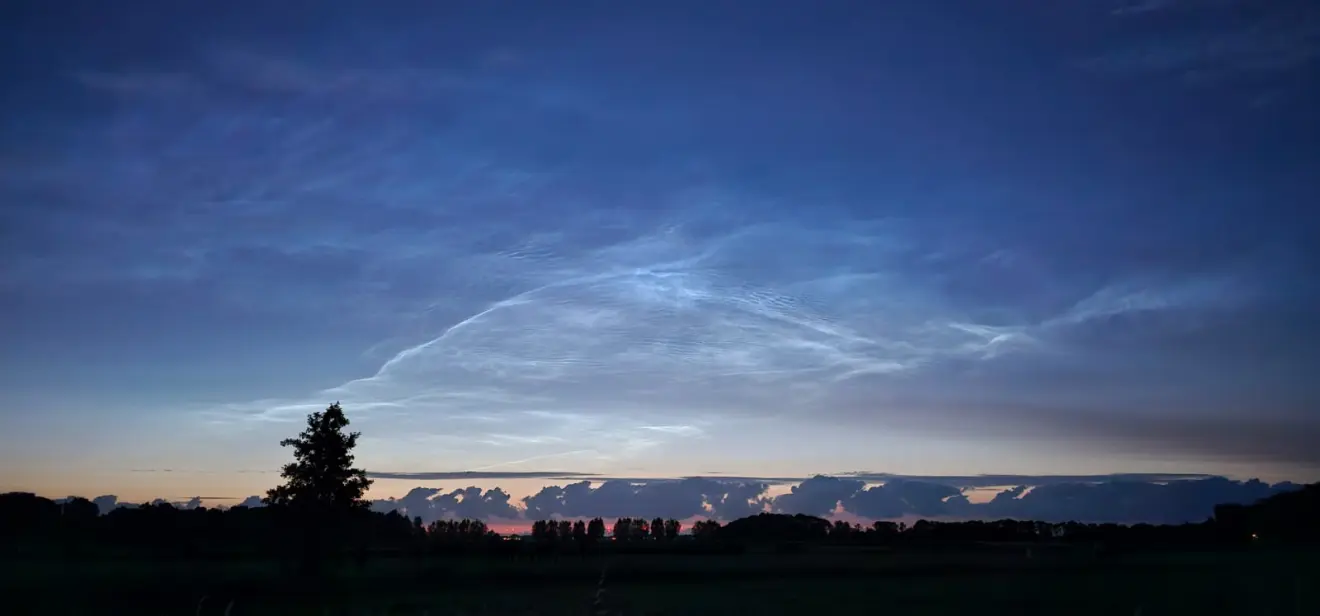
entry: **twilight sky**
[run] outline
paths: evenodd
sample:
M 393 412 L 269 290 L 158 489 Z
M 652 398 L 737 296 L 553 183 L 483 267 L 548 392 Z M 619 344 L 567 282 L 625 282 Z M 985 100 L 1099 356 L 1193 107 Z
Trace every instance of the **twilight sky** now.
M 87 2 L 6 1 L 0 27 L 0 488 L 126 497 L 248 496 L 270 487 L 305 414 L 339 400 L 363 435 L 358 462 L 377 473 L 476 472 L 434 487 L 501 486 L 518 499 L 549 483 L 547 471 L 637 478 L 724 474 L 764 478 L 871 471 L 911 475 L 1191 473 L 1301 481 L 1320 479 L 1320 246 L 1320 10 L 1309 0 L 892 2 Z M 399 496 L 422 481 L 380 478 L 372 496 Z

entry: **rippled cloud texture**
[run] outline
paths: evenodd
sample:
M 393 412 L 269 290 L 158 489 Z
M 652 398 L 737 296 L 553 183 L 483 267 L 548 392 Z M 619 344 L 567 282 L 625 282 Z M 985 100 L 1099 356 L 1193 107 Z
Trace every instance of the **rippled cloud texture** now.
M 373 470 L 573 468 L 650 477 L 776 468 L 800 475 L 868 465 L 948 472 L 950 450 L 979 460 L 965 472 L 1021 471 L 1016 452 L 1042 452 L 1099 473 L 1124 467 L 1125 457 L 1309 479 L 1320 465 L 1317 362 L 1316 213 L 1317 124 L 1306 117 L 1316 93 L 1299 78 L 1315 68 L 1315 7 L 1283 2 L 1272 12 L 1238 3 L 1096 2 L 1022 11 L 981 7 L 953 16 L 922 3 L 773 3 L 755 11 L 670 2 L 494 9 L 481 2 L 368 9 L 366 3 L 328 2 L 312 19 L 289 6 L 240 3 L 212 16 L 168 6 L 132 13 L 107 5 L 75 20 L 45 3 L 20 3 L 3 37 L 28 49 L 22 64 L 8 60 L 0 159 L 6 466 L 40 467 L 14 483 L 122 481 L 106 468 L 184 464 L 241 484 L 237 469 L 276 467 L 279 441 L 308 413 L 338 399 L 365 434 L 361 461 Z M 454 506 L 512 507 L 508 493 L 435 492 Z M 526 506 L 561 512 L 586 488 L 535 494 Z M 861 511 L 891 511 L 894 495 L 845 489 Z M 741 513 L 761 494 L 740 492 L 706 506 Z M 1188 81 L 1208 64 L 1218 78 Z M 1289 34 L 1266 40 L 1262 26 Z

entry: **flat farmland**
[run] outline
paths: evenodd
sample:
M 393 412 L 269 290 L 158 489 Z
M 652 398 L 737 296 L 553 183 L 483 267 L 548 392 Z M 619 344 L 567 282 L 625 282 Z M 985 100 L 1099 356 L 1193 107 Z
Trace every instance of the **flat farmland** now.
M 1139 554 L 1101 558 L 1072 552 L 1026 554 L 1024 550 L 897 552 L 840 549 L 788 554 L 769 552 L 732 555 L 669 555 L 665 554 L 557 555 L 512 558 L 466 557 L 378 558 L 330 571 L 320 583 L 301 581 L 277 561 L 251 560 L 220 562 L 86 559 L 76 562 L 34 559 L 4 561 L 3 577 L 9 613 L 76 614 L 255 614 L 593 614 L 601 606 L 611 614 L 702 615 L 855 613 L 878 614 L 1135 614 L 1275 614 L 1293 616 L 1319 613 L 1320 559 L 1315 554 L 1294 552 L 1218 552 Z

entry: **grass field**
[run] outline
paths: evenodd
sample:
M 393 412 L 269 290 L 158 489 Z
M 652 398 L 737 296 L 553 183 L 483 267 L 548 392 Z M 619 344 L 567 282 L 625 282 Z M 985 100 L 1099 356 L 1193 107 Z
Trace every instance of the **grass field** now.
M 1200 553 L 1117 556 L 1098 560 L 1065 554 L 1027 557 L 1022 553 L 868 553 L 843 550 L 800 554 L 750 554 L 726 556 L 564 556 L 525 561 L 474 558 L 382 559 L 337 573 L 335 581 L 317 589 L 283 582 L 278 562 L 222 563 L 83 562 L 77 565 L 34 561 L 4 562 L 3 581 L 8 601 L 3 613 L 78 614 L 197 614 L 221 614 L 233 601 L 229 614 L 472 614 L 591 614 L 603 570 L 604 602 L 609 613 L 630 615 L 857 614 L 1135 614 L 1236 614 L 1297 616 L 1320 613 L 1320 557 L 1299 553 Z

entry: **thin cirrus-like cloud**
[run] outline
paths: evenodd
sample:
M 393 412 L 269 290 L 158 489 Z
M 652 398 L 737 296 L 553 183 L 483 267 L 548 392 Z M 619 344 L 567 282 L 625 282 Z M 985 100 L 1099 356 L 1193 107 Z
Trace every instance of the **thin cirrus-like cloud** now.
M 1153 0 L 1123 3 L 1110 11 L 1110 18 L 1116 21 L 1121 36 L 1129 25 L 1136 34 L 1119 37 L 1120 43 L 1079 63 L 1083 68 L 1106 74 L 1170 75 L 1190 85 L 1219 84 L 1255 78 L 1302 73 L 1320 58 L 1320 13 L 1312 3 L 1301 0 L 1261 3 L 1244 0 L 1220 0 L 1212 2 L 1181 0 Z M 1145 28 L 1151 21 L 1164 26 L 1157 35 Z M 1281 91 L 1275 90 L 1270 95 L 1277 98 Z
M 474 87 L 476 82 L 452 68 L 390 66 L 386 67 L 365 65 L 357 67 L 327 66 L 313 61 L 276 54 L 260 53 L 238 47 L 217 47 L 202 52 L 203 61 L 188 71 L 167 71 L 126 68 L 111 70 L 86 69 L 72 73 L 73 81 L 86 88 L 121 96 L 151 99 L 172 99 L 201 96 L 230 96 L 240 93 L 278 97 L 297 97 L 305 99 L 352 99 L 377 103 L 398 103 L 431 99 L 457 90 Z M 491 66 L 474 62 L 474 68 Z
M 587 473 L 568 471 L 504 471 L 410 471 L 395 472 L 385 471 L 369 471 L 368 476 L 372 478 L 385 479 L 420 480 L 430 481 L 451 480 L 504 479 L 557 479 L 590 478 L 595 477 L 595 473 Z
M 337 399 L 358 415 L 442 419 L 444 434 L 490 448 L 507 463 L 571 453 L 607 460 L 711 435 L 729 417 L 823 411 L 822 419 L 848 416 L 858 387 L 885 381 L 887 392 L 943 377 L 949 365 L 1000 366 L 1088 351 L 1075 345 L 1077 332 L 1123 318 L 1189 313 L 1226 303 L 1225 290 L 1245 297 L 1241 278 L 1175 272 L 1158 279 L 1115 270 L 1109 283 L 1087 288 L 1038 266 L 1029 246 L 966 251 L 995 238 L 960 243 L 967 232 L 910 218 L 858 219 L 827 209 L 813 220 L 777 212 L 750 215 L 764 206 L 759 197 L 730 189 L 683 190 L 657 212 L 621 213 L 589 200 L 566 217 L 483 215 L 479 204 L 511 198 L 555 205 L 555 183 L 578 178 L 572 169 L 525 169 L 477 159 L 420 180 L 420 159 L 459 162 L 448 150 L 423 146 L 388 130 L 365 136 L 359 148 L 382 156 L 326 158 L 336 118 L 284 126 L 263 125 L 260 106 L 183 118 L 176 159 L 163 160 L 124 141 L 110 141 L 122 166 L 99 169 L 74 161 L 60 173 L 16 180 L 85 201 L 93 191 L 125 190 L 145 203 L 177 201 L 188 207 L 44 217 L 49 232 L 106 244 L 95 260 L 66 253 L 18 263 L 7 275 L 74 284 L 91 281 L 205 285 L 223 302 L 265 311 L 296 313 L 325 308 L 354 320 L 415 321 L 439 333 L 398 349 L 374 374 L 298 399 L 255 400 L 209 408 L 205 416 L 228 423 L 296 419 Z M 192 166 L 227 151 L 220 120 L 252 127 L 285 145 L 251 158 L 225 158 L 233 168 Z M 1024 271 L 1034 271 L 1037 286 L 1072 300 L 1042 309 L 994 287 Z M 342 204 L 388 196 L 393 208 L 370 218 Z M 455 208 L 424 208 L 407 195 L 453 194 Z M 953 295 L 944 284 L 975 278 L 984 297 Z M 109 129 L 156 134 L 165 126 L 137 126 L 125 120 Z M 202 232 L 217 227 L 243 230 L 223 236 Z M 80 182 L 57 181 L 76 171 Z M 146 173 L 148 181 L 123 181 Z M 712 211 L 713 200 L 730 206 Z
M 914 258 L 914 235 L 899 221 L 844 229 L 772 222 L 697 233 L 701 220 L 690 218 L 657 230 L 595 245 L 577 243 L 573 228 L 456 257 L 471 266 L 458 279 L 500 279 L 515 292 L 454 317 L 437 336 L 397 352 L 372 375 L 323 391 L 305 401 L 271 401 L 232 405 L 211 414 L 219 420 L 289 421 L 336 399 L 363 416 L 387 412 L 444 418 L 448 432 L 491 447 L 532 446 L 543 455 L 586 447 L 606 457 L 640 451 L 668 442 L 704 437 L 732 412 L 844 403 L 839 393 L 875 379 L 920 379 L 954 363 L 995 363 L 1062 351 L 1079 328 L 1099 326 L 1115 318 L 1201 309 L 1223 303 L 1223 287 L 1233 279 L 1191 278 L 1114 284 L 1084 295 L 1045 319 L 980 324 L 962 307 L 904 266 Z M 811 259 L 784 259 L 774 271 L 757 262 L 785 254 L 809 255 L 848 250 L 848 267 Z M 725 410 L 719 418 L 700 411 L 710 407 Z

